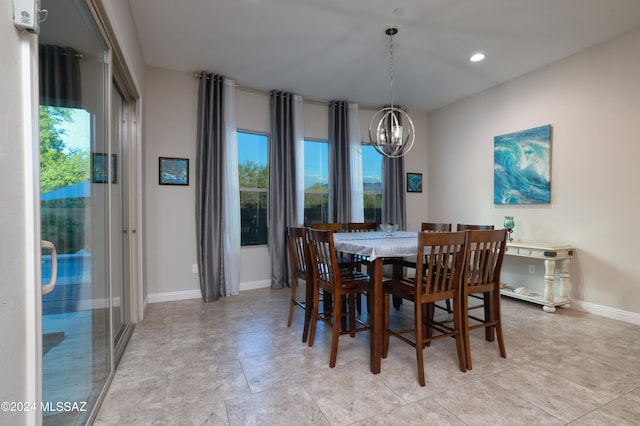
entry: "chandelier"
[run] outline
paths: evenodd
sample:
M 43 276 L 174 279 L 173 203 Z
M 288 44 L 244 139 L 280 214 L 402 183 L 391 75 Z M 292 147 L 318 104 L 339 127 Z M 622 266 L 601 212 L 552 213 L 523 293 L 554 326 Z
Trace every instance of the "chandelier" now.
M 390 93 L 391 101 L 390 105 L 381 109 L 375 113 L 370 122 L 368 131 L 370 140 L 378 152 L 387 157 L 392 158 L 397 158 L 402 156 L 409 152 L 413 145 L 415 138 L 415 128 L 412 120 L 406 112 L 394 105 L 393 98 L 393 36 L 398 33 L 398 27 L 388 27 L 384 32 L 389 36 L 390 42 Z

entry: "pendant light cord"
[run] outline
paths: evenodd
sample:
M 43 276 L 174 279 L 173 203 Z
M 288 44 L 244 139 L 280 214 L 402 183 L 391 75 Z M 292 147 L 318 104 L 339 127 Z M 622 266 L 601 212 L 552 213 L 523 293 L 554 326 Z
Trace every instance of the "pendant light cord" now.
M 394 72 L 393 59 L 393 32 L 391 32 L 390 35 L 390 89 L 391 107 L 393 108 L 394 104 L 393 99 L 393 76 Z

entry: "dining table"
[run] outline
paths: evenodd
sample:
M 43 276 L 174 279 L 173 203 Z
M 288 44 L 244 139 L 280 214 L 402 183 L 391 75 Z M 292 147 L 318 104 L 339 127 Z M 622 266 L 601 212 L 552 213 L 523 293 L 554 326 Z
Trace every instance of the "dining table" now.
M 334 246 L 337 252 L 350 253 L 368 258 L 369 262 L 367 266 L 372 285 L 369 294 L 369 302 L 370 310 L 368 319 L 370 330 L 370 371 L 375 374 L 380 373 L 381 368 L 383 333 L 383 267 L 385 263 L 394 263 L 394 276 L 402 273 L 402 264 L 397 261 L 405 257 L 414 256 L 418 253 L 418 232 L 400 231 L 389 232 L 368 232 L 334 233 Z

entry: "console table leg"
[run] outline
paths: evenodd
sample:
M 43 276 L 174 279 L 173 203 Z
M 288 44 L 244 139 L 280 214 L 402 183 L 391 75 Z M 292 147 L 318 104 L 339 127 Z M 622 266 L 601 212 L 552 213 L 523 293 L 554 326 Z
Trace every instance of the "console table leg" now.
M 545 268 L 545 272 L 544 276 L 545 284 L 544 297 L 547 302 L 553 303 L 555 295 L 554 292 L 555 270 L 555 260 L 544 260 Z M 543 310 L 546 312 L 555 312 L 555 307 L 551 306 L 543 306 Z
M 570 300 L 571 287 L 570 274 L 570 259 L 565 259 L 560 262 L 560 296 L 564 299 Z M 571 307 L 570 302 L 559 307 L 567 309 Z

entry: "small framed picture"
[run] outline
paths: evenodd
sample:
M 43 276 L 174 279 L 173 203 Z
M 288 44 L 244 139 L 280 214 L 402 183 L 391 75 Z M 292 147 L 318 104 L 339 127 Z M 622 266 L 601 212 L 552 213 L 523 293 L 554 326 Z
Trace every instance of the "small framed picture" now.
M 176 185 L 189 186 L 189 159 L 181 158 L 159 157 L 159 185 Z
M 108 183 L 108 173 L 109 167 L 108 154 L 97 153 L 93 153 L 91 162 L 92 178 L 92 183 Z M 111 183 L 113 184 L 117 183 L 117 154 L 111 154 Z
M 415 173 L 407 172 L 407 192 L 420 193 L 422 192 L 422 173 Z

